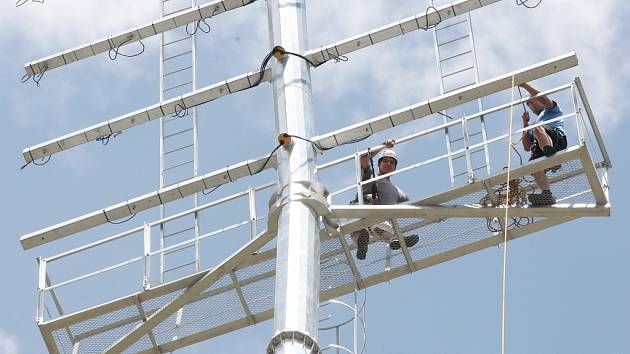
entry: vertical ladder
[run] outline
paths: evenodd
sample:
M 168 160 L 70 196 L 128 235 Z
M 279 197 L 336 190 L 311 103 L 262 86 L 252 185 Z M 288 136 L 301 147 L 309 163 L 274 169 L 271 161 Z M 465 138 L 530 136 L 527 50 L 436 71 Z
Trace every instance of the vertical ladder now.
M 160 189 L 198 175 L 197 113 L 196 108 L 179 107 L 183 109 L 178 116 L 165 116 L 160 121 Z M 161 34 L 160 63 L 160 100 L 164 101 L 196 89 L 196 40 L 194 35 L 189 35 L 184 28 L 177 28 Z M 192 238 L 197 240 L 188 247 L 160 254 L 160 282 L 162 283 L 199 270 L 200 266 L 199 249 L 199 225 L 198 216 L 196 213 L 188 217 L 162 224 L 160 231 L 160 245 L 162 249 Z M 160 16 L 164 17 L 195 7 L 195 0 L 158 0 L 160 4 Z M 196 194 L 178 202 L 160 206 L 161 218 L 198 206 L 198 195 Z M 195 28 L 193 23 L 188 28 Z
M 471 16 L 469 12 L 443 21 L 433 28 L 433 33 L 437 67 L 440 79 L 440 90 L 442 95 L 474 84 L 479 82 L 478 64 L 475 49 Z M 474 182 L 476 177 L 485 173 L 490 176 L 491 172 L 488 145 L 469 150 L 470 145 L 488 141 L 485 120 L 483 116 L 479 119 L 462 122 L 462 126 L 453 126 L 445 129 L 446 146 L 449 156 L 448 160 L 450 177 L 452 186 L 459 185 L 463 179 L 470 183 Z M 473 114 L 483 110 L 482 101 L 478 99 L 443 112 L 447 116 L 457 119 L 463 116 Z M 462 153 L 451 155 L 452 151 L 466 149 Z M 450 119 L 444 116 L 445 123 Z M 430 0 L 433 7 L 434 0 Z

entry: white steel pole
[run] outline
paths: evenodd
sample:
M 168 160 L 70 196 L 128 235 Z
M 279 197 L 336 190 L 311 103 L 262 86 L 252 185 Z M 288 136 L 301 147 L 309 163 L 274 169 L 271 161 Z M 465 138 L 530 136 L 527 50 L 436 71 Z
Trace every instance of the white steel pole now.
M 278 354 L 312 353 L 318 350 L 315 341 L 317 336 L 320 271 L 319 265 L 320 251 L 318 215 L 301 201 L 292 201 L 290 197 L 305 190 L 306 186 L 299 181 L 316 181 L 316 165 L 314 148 L 304 140 L 293 139 L 293 145 L 279 149 L 277 154 L 279 199 L 288 201 L 281 206 L 278 222 L 276 278 L 274 324 L 274 337 L 268 351 Z M 271 60 L 273 96 L 277 131 L 310 139 L 314 134 L 310 71 L 307 62 L 298 57 L 285 55 L 281 60 Z M 308 50 L 306 22 L 306 0 L 267 0 L 271 47 L 281 46 L 287 51 L 301 54 Z

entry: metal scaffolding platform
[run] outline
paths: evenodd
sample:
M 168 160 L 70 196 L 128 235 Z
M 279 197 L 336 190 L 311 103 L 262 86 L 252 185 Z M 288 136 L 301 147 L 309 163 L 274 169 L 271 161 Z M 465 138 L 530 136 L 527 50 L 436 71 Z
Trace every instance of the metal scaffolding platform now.
M 459 0 L 316 49 L 306 48 L 306 35 L 293 43 L 282 38 L 281 32 L 305 27 L 304 9 L 289 14 L 278 1 L 268 1 L 270 24 L 285 22 L 282 26 L 270 26 L 282 51 L 306 61 L 277 57 L 266 67 L 196 89 L 195 37 L 173 37 L 174 30 L 250 4 L 256 0 L 221 0 L 198 6 L 191 0 L 163 1 L 160 20 L 24 65 L 28 78 L 160 33 L 161 37 L 161 98 L 160 102 L 25 149 L 22 156 L 29 163 L 161 117 L 160 189 L 25 235 L 21 239 L 24 250 L 54 242 L 84 242 L 75 234 L 93 238 L 111 223 L 160 206 L 160 218 L 119 232 L 125 226 L 115 226 L 118 232 L 51 256 L 39 258 L 37 323 L 50 354 L 107 353 L 166 353 L 273 318 L 275 305 L 277 328 L 266 352 L 297 344 L 307 351 L 320 353 L 316 331 L 335 329 L 339 338 L 339 324 L 317 329 L 317 303 L 326 301 L 582 217 L 610 216 L 608 169 L 612 166 L 579 77 L 564 85 L 541 92 L 535 96 L 552 96 L 565 113 L 543 123 L 563 122 L 570 147 L 552 155 L 524 163 L 514 141 L 543 122 L 513 129 L 514 110 L 532 97 L 499 102 L 507 89 L 577 66 L 577 54 L 570 53 L 481 82 L 478 75 L 469 12 L 499 2 L 495 0 Z M 442 95 L 317 136 L 311 118 L 309 62 L 313 67 L 416 30 L 433 28 Z M 188 110 L 218 99 L 256 86 L 270 80 L 276 99 L 302 102 L 275 115 L 283 117 L 277 133 L 296 138 L 291 147 L 281 144 L 269 155 L 238 163 L 199 176 L 196 119 L 182 120 Z M 394 171 L 363 181 L 360 158 L 375 150 L 366 149 L 342 157 L 332 154 L 320 165 L 314 155 L 349 144 L 420 119 L 427 119 L 429 129 L 411 128 L 413 134 L 395 139 L 411 158 L 396 160 Z M 413 201 L 395 205 L 363 205 L 363 186 L 391 176 Z M 277 183 L 267 183 L 199 205 L 199 194 L 273 168 L 279 173 Z M 530 176 L 544 171 L 557 202 L 545 207 L 528 205 L 527 196 L 541 187 Z M 365 259 L 357 257 L 353 235 L 369 233 L 369 251 Z M 298 130 L 287 122 L 298 110 L 303 121 Z M 186 199 L 190 203 L 165 212 L 168 203 Z M 305 312 L 305 317 L 291 323 L 282 315 Z M 446 153 L 433 143 L 446 132 Z M 303 301 L 289 311 L 288 298 Z M 290 99 L 283 90 L 294 91 L 299 94 Z M 359 310 L 351 308 L 356 326 Z M 492 108 L 481 100 L 490 96 Z M 327 348 L 340 349 L 339 340 Z M 360 205 L 346 205 L 354 197 Z M 288 219 L 289 209 L 299 218 Z M 417 242 L 406 244 L 409 237 L 417 238 Z M 460 78 L 474 74 L 473 81 Z M 514 151 L 521 162 L 512 161 Z
M 51 353 L 101 353 L 115 343 L 122 343 L 125 352 L 146 353 L 167 352 L 272 318 L 276 251 L 274 247 L 275 229 L 271 220 L 270 227 L 214 268 L 91 308 L 41 323 L 40 329 Z M 358 218 L 341 223 L 338 229 L 323 227 L 321 233 L 321 302 L 352 292 L 356 288 L 369 287 L 503 242 L 503 232 L 489 232 L 488 218 L 503 217 L 505 208 L 478 204 L 493 189 L 505 182 L 507 171 L 482 180 L 404 205 L 392 206 L 331 206 L 329 217 L 340 222 L 348 218 Z M 511 171 L 511 178 L 517 178 L 561 164 L 561 168 L 549 175 L 558 201 L 555 206 L 536 208 L 510 208 L 510 215 L 531 218 L 527 224 L 510 229 L 509 236 L 510 241 L 580 217 L 609 215 L 608 199 L 586 147 L 575 146 L 550 158 L 526 164 Z M 413 234 L 421 236 L 418 244 L 393 251 L 385 243 L 375 242 L 365 260 L 355 260 L 350 233 L 389 220 L 400 237 Z M 185 317 L 178 319 L 176 312 L 181 306 Z M 530 183 L 522 187 L 528 191 L 534 188 Z

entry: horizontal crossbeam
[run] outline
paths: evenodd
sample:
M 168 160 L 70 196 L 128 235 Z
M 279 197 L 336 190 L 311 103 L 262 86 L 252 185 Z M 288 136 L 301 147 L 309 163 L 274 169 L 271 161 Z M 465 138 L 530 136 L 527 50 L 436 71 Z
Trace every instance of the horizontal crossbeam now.
M 138 110 L 39 144 L 22 150 L 23 157 L 27 163 L 42 158 L 126 129 L 148 122 L 152 120 L 209 102 L 230 94 L 245 90 L 253 87 L 261 81 L 268 81 L 271 77 L 271 70 L 267 69 L 263 71 L 263 79 L 259 81 L 260 71 L 246 73 L 169 100 L 143 108 Z M 330 45 L 305 53 L 305 57 L 315 64 L 320 64 L 339 56 L 347 54 L 422 28 L 425 24 L 430 26 L 442 20 L 494 3 L 501 0 L 460 0 L 449 5 L 438 8 L 436 12 L 430 12 L 407 18 L 390 24 L 373 31 L 348 38 Z
M 29 249 L 106 223 L 112 220 L 117 220 L 148 209 L 224 184 L 275 166 L 275 155 L 273 155 L 265 166 L 266 157 L 246 161 L 190 179 L 100 210 L 45 228 L 23 236 L 20 240 L 24 249 Z M 313 138 L 315 142 L 322 147 L 331 148 L 378 131 L 382 131 L 431 114 L 430 104 L 437 105 L 440 110 L 461 104 L 459 97 L 467 97 L 472 99 L 497 92 L 511 85 L 510 74 L 506 74 L 495 79 L 486 81 L 469 89 L 460 91 L 458 97 L 452 97 L 451 93 L 439 96 L 434 99 L 368 120 L 334 132 Z M 574 52 L 561 57 L 543 62 L 525 69 L 519 70 L 513 73 L 526 81 L 530 81 L 560 70 L 568 68 L 577 64 L 577 58 Z
M 218 15 L 250 4 L 257 0 L 218 0 L 167 16 L 151 23 L 147 24 L 86 44 L 27 63 L 24 67 L 27 75 L 31 76 L 76 62 L 117 48 L 122 45 L 127 45 L 168 31 L 191 23 Z
M 332 217 L 339 218 L 372 218 L 376 217 L 383 218 L 450 218 L 455 217 L 462 218 L 480 217 L 484 218 L 491 217 L 504 217 L 507 209 L 503 207 L 486 207 L 478 205 L 460 206 L 425 206 L 403 205 L 365 205 L 359 206 L 335 205 L 331 207 Z M 508 212 L 508 217 L 553 217 L 568 216 L 581 217 L 610 216 L 610 205 L 584 204 L 557 204 L 545 207 L 509 207 Z

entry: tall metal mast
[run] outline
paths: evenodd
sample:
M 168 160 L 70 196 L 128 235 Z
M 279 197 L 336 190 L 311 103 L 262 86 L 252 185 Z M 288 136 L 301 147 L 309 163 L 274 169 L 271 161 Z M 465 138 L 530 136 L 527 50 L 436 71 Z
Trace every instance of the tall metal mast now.
M 312 349 L 312 340 L 316 340 L 320 277 L 319 259 L 320 255 L 319 226 L 317 214 L 303 202 L 292 200 L 295 195 L 305 191 L 305 185 L 300 182 L 317 180 L 314 148 L 305 141 L 295 139 L 293 145 L 279 149 L 277 155 L 279 211 L 277 249 L 274 325 L 274 345 L 272 351 L 277 354 L 294 353 L 310 353 Z M 272 64 L 272 76 L 273 98 L 277 132 L 311 138 L 314 134 L 310 71 L 307 62 L 295 56 L 286 56 Z M 306 0 L 270 0 L 267 1 L 271 47 L 279 45 L 291 52 L 304 53 L 308 48 L 306 22 Z

